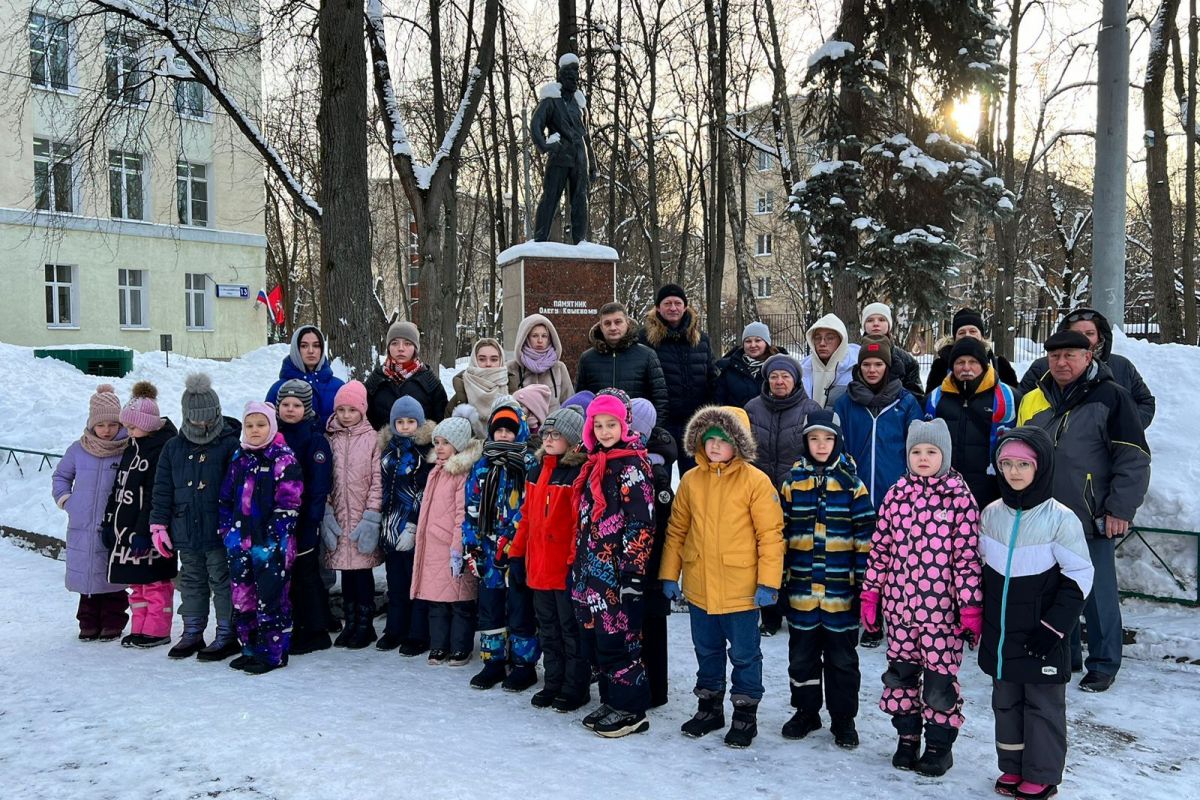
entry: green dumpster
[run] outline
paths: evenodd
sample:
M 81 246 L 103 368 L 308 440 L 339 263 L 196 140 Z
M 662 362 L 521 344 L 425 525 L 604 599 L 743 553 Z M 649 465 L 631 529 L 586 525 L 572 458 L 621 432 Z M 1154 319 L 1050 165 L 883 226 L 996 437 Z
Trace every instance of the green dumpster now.
M 34 349 L 35 358 L 53 358 L 70 364 L 83 372 L 97 376 L 116 377 L 123 377 L 133 369 L 133 351 L 127 348 L 111 347 L 91 347 L 59 346 Z

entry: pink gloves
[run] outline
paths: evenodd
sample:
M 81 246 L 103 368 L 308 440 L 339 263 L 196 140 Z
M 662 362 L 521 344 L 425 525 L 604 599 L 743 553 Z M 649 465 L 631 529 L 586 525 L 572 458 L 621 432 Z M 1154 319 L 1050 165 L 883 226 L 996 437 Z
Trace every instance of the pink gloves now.
M 982 608 L 977 606 L 968 606 L 959 610 L 960 625 L 956 628 L 956 634 L 965 639 L 973 651 L 981 639 L 983 623 L 983 615 Z
M 860 616 L 862 624 L 865 630 L 872 633 L 880 631 L 879 616 L 880 597 L 878 591 L 868 590 L 860 593 Z
M 172 558 L 173 544 L 167 530 L 166 526 L 159 524 L 152 524 L 150 527 L 152 542 L 155 549 L 163 558 Z

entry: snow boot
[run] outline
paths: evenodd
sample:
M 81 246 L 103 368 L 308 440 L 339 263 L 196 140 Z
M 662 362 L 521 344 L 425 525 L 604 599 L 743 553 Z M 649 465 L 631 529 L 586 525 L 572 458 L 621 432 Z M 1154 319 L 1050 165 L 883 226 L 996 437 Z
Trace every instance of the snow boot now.
M 417 657 L 424 654 L 430 649 L 428 641 L 405 639 L 399 645 L 398 650 L 400 655 L 404 657 Z
M 646 732 L 649 728 L 649 723 L 644 712 L 627 712 L 610 708 L 609 713 L 601 719 L 597 720 L 592 729 L 596 734 L 606 738 L 619 738 L 633 734 Z
M 590 730 L 594 730 L 595 725 L 602 719 L 606 717 L 611 713 L 613 709 L 605 703 L 601 703 L 599 707 L 585 716 L 581 721 L 582 726 Z
M 78 639 L 81 641 L 97 641 L 100 637 L 100 629 L 92 629 L 81 629 L 78 635 Z
M 471 678 L 470 684 L 472 688 L 483 690 L 491 689 L 504 680 L 506 676 L 506 665 L 504 661 L 495 658 L 485 661 L 482 670 Z
M 559 713 L 567 713 L 575 711 L 590 703 L 590 694 L 586 693 L 578 696 L 560 695 L 555 698 L 552 704 L 553 709 Z
M 131 646 L 142 649 L 150 649 L 159 646 L 170 644 L 171 640 L 170 636 L 158 636 L 142 635 L 139 640 L 132 642 Z
M 123 627 L 122 629 L 102 629 L 98 636 L 98 640 L 103 642 L 112 641 L 120 638 L 123 631 Z
M 920 746 L 920 735 L 901 735 L 895 752 L 892 758 L 892 764 L 894 768 L 907 771 L 914 770 L 918 761 Z
M 698 688 L 693 691 L 698 698 L 698 707 L 695 715 L 681 726 L 681 732 L 686 736 L 693 738 L 700 738 L 708 733 L 725 728 L 725 719 L 723 711 L 724 692 Z
M 168 653 L 168 657 L 172 659 L 185 659 L 194 656 L 206 647 L 203 634 L 208 622 L 207 618 L 201 617 L 184 617 L 184 631 L 179 641 Z
M 1057 785 L 1039 784 L 1028 781 L 1023 781 L 1017 788 L 1014 796 L 1020 800 L 1044 800 L 1057 794 Z
M 450 659 L 450 653 L 445 650 L 435 649 L 430 651 L 427 660 L 428 665 L 438 666 L 447 664 Z
M 550 708 L 559 694 L 559 690 L 547 687 L 545 687 L 534 694 L 531 698 L 531 705 L 536 708 Z
M 374 616 L 374 607 L 372 603 L 359 607 L 357 617 L 357 624 L 353 630 L 350 639 L 345 646 L 349 649 L 356 650 L 365 648 L 376 641 L 377 637 L 373 622 Z
M 793 716 L 785 723 L 782 729 L 783 738 L 791 740 L 799 740 L 822 727 L 822 722 L 818 713 L 797 710 Z
M 832 716 L 830 729 L 836 745 L 846 749 L 853 749 L 859 746 L 860 741 L 853 716 Z
M 952 748 L 958 732 L 952 728 L 944 726 L 927 724 L 925 728 L 925 750 L 915 765 L 915 770 L 918 774 L 928 777 L 939 777 L 943 775 L 953 766 Z
M 733 714 L 730 729 L 724 740 L 726 745 L 733 748 L 745 748 L 750 746 L 757 733 L 757 722 L 756 715 L 759 701 L 748 697 L 747 696 L 732 696 Z
M 401 638 L 397 635 L 386 631 L 381 635 L 376 643 L 376 650 L 385 651 L 397 650 L 401 645 Z
M 212 643 L 198 652 L 197 657 L 198 661 L 213 662 L 222 661 L 241 652 L 241 647 L 233 630 L 231 620 L 218 620 L 216 637 Z
M 1110 675 L 1094 671 L 1088 671 L 1081 680 L 1078 687 L 1083 691 L 1091 693 L 1101 693 L 1107 691 L 1112 685 L 1115 680 L 1115 675 Z
M 1004 773 L 996 781 L 994 787 L 996 793 L 1003 796 L 1014 797 L 1016 796 L 1017 789 L 1023 781 L 1020 775 L 1012 773 Z
M 287 656 L 285 655 L 280 664 L 270 664 L 255 658 L 241 670 L 248 675 L 262 675 L 267 673 L 287 666 Z
M 323 628 L 319 629 L 306 629 L 299 631 L 294 630 L 289 643 L 289 655 L 302 655 L 329 649 L 333 646 L 328 632 Z
M 468 666 L 472 659 L 472 652 L 468 651 L 460 651 L 458 652 L 454 652 L 449 655 L 448 665 L 454 667 Z
M 229 667 L 238 670 L 243 670 L 252 664 L 255 660 L 253 656 L 248 654 L 242 654 L 229 662 Z
M 536 669 L 533 665 L 525 664 L 517 664 L 509 673 L 502 683 L 503 690 L 510 692 L 522 692 L 537 684 L 537 676 Z
M 358 623 L 358 606 L 354 604 L 345 604 L 343 608 L 344 612 L 344 621 L 339 633 L 333 642 L 333 647 L 346 647 L 348 643 L 354 636 Z

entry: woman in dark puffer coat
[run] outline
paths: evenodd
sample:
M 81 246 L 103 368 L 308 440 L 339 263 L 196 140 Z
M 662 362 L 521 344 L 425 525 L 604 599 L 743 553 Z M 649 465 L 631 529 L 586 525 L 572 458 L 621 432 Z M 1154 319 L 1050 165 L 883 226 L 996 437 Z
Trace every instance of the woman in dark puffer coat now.
M 752 322 L 743 329 L 741 344 L 715 363 L 718 373 L 714 391 L 714 404 L 745 408 L 748 402 L 758 396 L 762 388 L 764 375 L 762 369 L 765 361 L 773 355 L 788 351 L 773 346 L 769 329 L 763 322 Z

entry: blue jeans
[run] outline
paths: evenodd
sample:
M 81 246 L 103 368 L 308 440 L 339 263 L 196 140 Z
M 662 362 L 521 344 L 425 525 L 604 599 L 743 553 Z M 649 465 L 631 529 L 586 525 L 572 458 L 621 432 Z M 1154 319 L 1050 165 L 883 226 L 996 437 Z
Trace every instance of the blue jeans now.
M 1087 624 L 1088 654 L 1084 665 L 1087 671 L 1093 671 L 1114 677 L 1120 669 L 1122 658 L 1123 634 L 1119 592 L 1115 563 L 1115 549 L 1119 538 L 1089 537 L 1087 541 L 1090 556 L 1094 569 L 1093 588 L 1086 601 L 1083 614 Z M 1077 624 L 1072 632 L 1072 659 L 1075 663 L 1082 658 L 1082 647 L 1080 630 Z
M 745 696 L 757 702 L 764 695 L 762 663 L 763 659 L 760 646 L 759 613 L 757 609 L 725 614 L 710 614 L 693 604 L 690 608 L 691 633 L 698 664 L 696 688 L 723 693 L 726 686 L 726 644 L 728 644 L 728 657 L 732 665 L 732 696 Z

